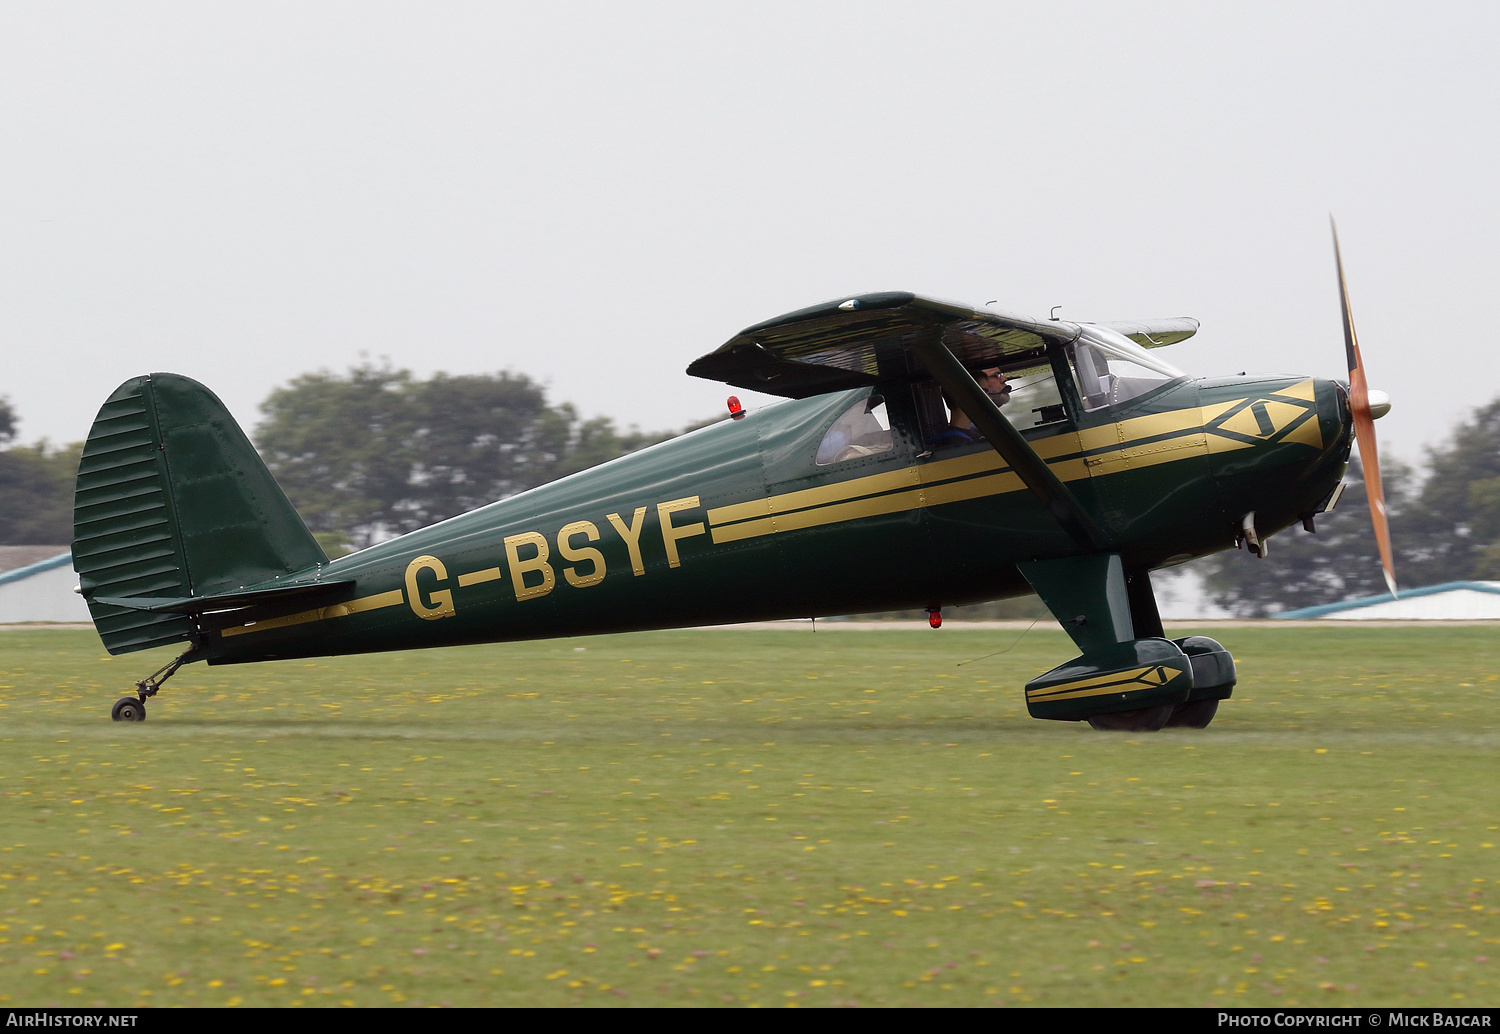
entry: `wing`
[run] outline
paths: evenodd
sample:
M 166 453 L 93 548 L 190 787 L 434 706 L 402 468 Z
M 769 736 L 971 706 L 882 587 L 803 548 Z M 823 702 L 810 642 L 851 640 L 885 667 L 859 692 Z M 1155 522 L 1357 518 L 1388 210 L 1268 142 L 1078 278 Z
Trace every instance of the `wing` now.
M 1193 336 L 1199 328 L 1198 320 L 1186 317 L 1143 321 L 1113 322 L 1098 324 L 1115 331 L 1148 348 L 1160 347 L 1177 343 Z
M 1062 321 L 1042 321 L 934 300 L 901 291 L 851 297 L 805 308 L 750 327 L 689 366 L 688 374 L 766 393 L 798 398 L 885 381 L 923 379 L 931 376 L 911 347 L 919 338 L 941 342 L 965 367 L 980 368 L 1042 357 L 1049 346 L 1065 344 L 1079 337 L 1080 325 Z

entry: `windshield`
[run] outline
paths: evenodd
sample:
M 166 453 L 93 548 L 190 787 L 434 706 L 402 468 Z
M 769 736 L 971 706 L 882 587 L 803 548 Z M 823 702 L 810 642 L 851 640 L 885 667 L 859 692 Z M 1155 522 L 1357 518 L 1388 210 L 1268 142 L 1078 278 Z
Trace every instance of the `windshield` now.
M 1142 395 L 1185 374 L 1119 333 L 1101 327 L 1088 326 L 1081 339 L 1069 349 L 1084 411 L 1090 411 L 1119 404 Z

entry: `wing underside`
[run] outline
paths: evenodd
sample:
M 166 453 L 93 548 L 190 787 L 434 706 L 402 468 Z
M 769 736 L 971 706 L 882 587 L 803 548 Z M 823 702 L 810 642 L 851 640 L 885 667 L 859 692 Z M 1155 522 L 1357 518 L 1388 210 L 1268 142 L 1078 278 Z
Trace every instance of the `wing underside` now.
M 892 380 L 924 379 L 930 376 L 911 349 L 918 338 L 939 340 L 965 364 L 974 367 L 1044 355 L 1049 344 L 1070 342 L 1078 335 L 1078 326 L 981 311 L 900 292 L 860 296 L 803 309 L 751 327 L 688 367 L 689 374 L 752 390 L 796 398 Z
M 714 351 L 690 364 L 688 374 L 793 399 L 887 381 L 921 380 L 933 376 L 919 356 L 923 347 L 939 343 L 969 370 L 1043 360 L 1049 347 L 1068 344 L 1079 337 L 1082 325 L 1059 320 L 1044 321 L 920 297 L 903 291 L 856 296 L 806 308 L 749 327 Z M 1196 320 L 1174 319 L 1105 325 L 1150 348 L 1183 340 L 1197 330 Z

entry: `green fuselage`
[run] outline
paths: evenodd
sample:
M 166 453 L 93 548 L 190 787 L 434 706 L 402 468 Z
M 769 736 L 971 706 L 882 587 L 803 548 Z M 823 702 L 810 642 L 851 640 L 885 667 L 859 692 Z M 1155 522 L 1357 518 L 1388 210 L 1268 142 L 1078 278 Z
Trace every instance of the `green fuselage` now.
M 353 579 L 342 599 L 290 613 L 288 606 L 199 617 L 201 652 L 213 664 L 973 603 L 1031 592 L 1015 564 L 1082 552 L 994 450 L 983 442 L 931 449 L 923 441 L 911 387 L 897 384 L 877 388 L 886 398 L 893 446 L 882 452 L 819 466 L 815 454 L 832 424 L 872 389 L 841 392 L 769 406 L 334 561 L 322 569 L 322 579 Z M 1123 405 L 1087 414 L 1073 395 L 1052 422 L 1024 431 L 1025 437 L 1098 524 L 1129 569 L 1141 571 L 1233 547 L 1244 515 L 1254 510 L 1258 533 L 1269 535 L 1318 510 L 1343 475 L 1351 441 L 1342 385 L 1304 378 L 1177 379 Z

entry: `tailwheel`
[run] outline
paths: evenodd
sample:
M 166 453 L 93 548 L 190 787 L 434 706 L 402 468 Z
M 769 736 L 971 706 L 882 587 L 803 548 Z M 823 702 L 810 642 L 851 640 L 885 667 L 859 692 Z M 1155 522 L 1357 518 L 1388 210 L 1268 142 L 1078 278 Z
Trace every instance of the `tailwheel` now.
M 144 702 L 136 697 L 122 697 L 113 706 L 111 716 L 114 721 L 140 722 L 146 719 L 146 711 Z
M 1157 706 L 1095 715 L 1087 719 L 1092 728 L 1099 731 L 1148 732 L 1158 731 L 1166 725 L 1172 716 L 1174 708 L 1181 705 L 1166 704 Z
M 1207 728 L 1215 716 L 1219 702 L 1218 698 L 1207 700 L 1190 701 L 1175 705 L 1165 727 Z
M 144 679 L 136 682 L 137 696 L 120 698 L 112 708 L 111 716 L 114 721 L 144 721 L 146 717 L 145 700 L 159 691 L 163 683 L 193 657 L 196 647 L 192 647 L 177 658 Z

